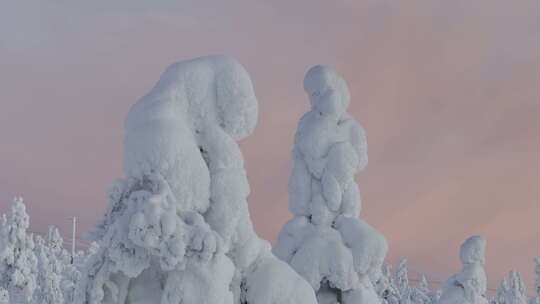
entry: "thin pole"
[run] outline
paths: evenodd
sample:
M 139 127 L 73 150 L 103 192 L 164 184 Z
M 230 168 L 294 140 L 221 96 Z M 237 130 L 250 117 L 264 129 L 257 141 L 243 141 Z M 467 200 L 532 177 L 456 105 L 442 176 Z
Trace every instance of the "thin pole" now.
M 77 219 L 78 218 L 74 217 L 72 219 L 72 242 L 71 259 L 71 264 L 75 263 L 74 262 L 75 251 L 76 241 L 76 225 Z

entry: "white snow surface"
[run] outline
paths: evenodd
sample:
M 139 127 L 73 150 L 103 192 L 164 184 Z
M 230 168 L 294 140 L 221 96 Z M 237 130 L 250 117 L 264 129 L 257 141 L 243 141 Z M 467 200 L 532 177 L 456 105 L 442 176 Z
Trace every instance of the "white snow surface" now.
M 241 153 L 237 141 L 249 135 L 254 129 L 257 119 L 257 102 L 249 75 L 235 59 L 222 56 L 213 56 L 175 63 L 167 69 L 153 89 L 132 107 L 125 122 L 124 159 L 124 170 L 127 176 L 116 183 L 109 195 L 109 207 L 93 238 L 102 246 L 88 260 L 86 272 L 78 296 L 78 303 L 111 303 L 119 304 L 150 303 L 173 304 L 186 303 L 209 304 L 252 303 L 271 304 L 315 304 L 316 300 L 313 290 L 295 271 L 272 255 L 268 242 L 259 239 L 253 230 L 246 199 L 250 191 Z
M 487 280 L 484 268 L 485 260 L 485 254 L 486 240 L 480 236 L 473 236 L 466 240 L 462 245 L 460 249 L 460 257 L 463 267 L 461 272 L 452 276 L 446 280 L 442 288 L 442 294 L 437 304 L 486 304 L 488 301 L 485 295 L 487 287 Z
M 309 97 L 311 108 L 300 120 L 294 142 L 293 158 L 294 166 L 289 182 L 289 208 L 294 216 L 283 228 L 279 235 L 274 252 L 279 258 L 288 263 L 309 282 L 317 294 L 319 303 L 380 303 L 372 282 L 377 282 L 381 274 L 381 268 L 388 249 L 387 241 L 379 232 L 364 221 L 357 218 L 361 212 L 360 192 L 354 179 L 355 175 L 367 165 L 367 143 L 363 129 L 346 111 L 350 101 L 350 96 L 346 82 L 342 77 L 330 68 L 318 65 L 310 69 L 305 76 L 304 88 Z

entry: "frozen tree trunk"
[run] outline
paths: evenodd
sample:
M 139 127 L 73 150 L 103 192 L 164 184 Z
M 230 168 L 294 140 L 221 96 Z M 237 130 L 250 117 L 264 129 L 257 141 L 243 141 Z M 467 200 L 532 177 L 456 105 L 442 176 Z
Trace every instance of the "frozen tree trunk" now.
M 372 282 L 377 282 L 381 275 L 381 267 L 387 251 L 387 242 L 380 233 L 364 221 L 357 218 L 360 213 L 360 193 L 353 177 L 367 165 L 367 144 L 363 129 L 346 111 L 351 99 L 346 82 L 335 71 L 323 66 L 315 66 L 308 71 L 304 80 L 304 87 L 311 104 L 311 110 L 301 118 L 295 137 L 293 155 L 294 166 L 289 182 L 289 208 L 295 217 L 282 228 L 274 252 L 277 256 L 288 263 L 311 284 L 321 304 L 348 303 L 380 303 Z
M 257 102 L 249 76 L 242 66 L 231 57 L 213 56 L 176 63 L 167 69 L 153 89 L 132 107 L 125 122 L 124 159 L 125 178 L 117 182 L 109 196 L 109 207 L 93 238 L 101 244 L 99 250 L 89 258 L 77 294 L 77 303 L 92 303 L 231 304 L 316 303 L 315 295 L 309 285 L 287 265 L 273 256 L 268 243 L 258 238 L 252 227 L 246 200 L 250 190 L 237 141 L 249 135 L 257 122 Z
M 473 236 L 465 241 L 461 246 L 460 251 L 460 257 L 463 267 L 461 273 L 452 276 L 444 283 L 441 296 L 437 304 L 485 304 L 489 303 L 485 295 L 487 287 L 487 281 L 484 268 L 485 260 L 485 249 L 486 243 L 485 239 L 479 236 Z

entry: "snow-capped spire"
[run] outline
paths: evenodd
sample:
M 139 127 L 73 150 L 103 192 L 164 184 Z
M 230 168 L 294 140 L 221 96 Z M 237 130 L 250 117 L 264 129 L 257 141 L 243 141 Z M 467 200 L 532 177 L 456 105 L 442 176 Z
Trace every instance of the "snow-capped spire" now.
M 101 242 L 101 249 L 89 258 L 87 273 L 83 277 L 92 277 L 83 283 L 82 302 L 101 303 L 155 303 L 167 304 L 188 303 L 234 304 L 245 303 L 291 303 L 314 304 L 316 300 L 313 291 L 290 267 L 271 255 L 269 243 L 259 239 L 253 230 L 246 200 L 250 190 L 243 163 L 243 158 L 237 142 L 252 133 L 257 120 L 257 102 L 248 73 L 235 59 L 222 56 L 211 56 L 177 63 L 170 66 L 163 74 L 155 87 L 132 107 L 125 122 L 124 157 L 124 170 L 127 176 L 116 184 L 110 194 L 108 210 L 95 235 L 95 239 Z
M 289 182 L 289 208 L 295 217 L 284 226 L 273 253 L 293 266 L 312 286 L 317 293 L 320 303 L 379 303 L 372 282 L 377 282 L 381 274 L 381 266 L 387 251 L 387 242 L 379 232 L 362 220 L 357 219 L 361 209 L 360 194 L 354 176 L 367 165 L 367 144 L 363 129 L 346 111 L 350 101 L 350 94 L 345 80 L 333 70 L 327 67 L 318 65 L 310 69 L 306 74 L 304 81 L 304 88 L 309 98 L 311 109 L 300 120 L 294 142 L 293 156 L 294 166 Z
M 480 236 L 473 236 L 466 240 L 460 247 L 460 259 L 463 265 L 461 273 L 452 276 L 444 283 L 441 296 L 437 304 L 484 304 L 488 303 L 485 294 L 487 287 L 487 281 L 484 268 L 485 260 L 485 254 L 486 240 Z

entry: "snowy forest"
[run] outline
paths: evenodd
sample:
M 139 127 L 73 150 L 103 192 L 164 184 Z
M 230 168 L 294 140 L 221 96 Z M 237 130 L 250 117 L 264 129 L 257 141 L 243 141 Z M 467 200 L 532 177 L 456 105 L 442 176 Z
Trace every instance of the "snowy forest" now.
M 17 196 L 0 219 L 0 303 L 75 304 L 316 304 L 540 304 L 540 260 L 531 261 L 531 268 L 536 272 L 535 295 L 528 299 L 521 274 L 514 270 L 501 280 L 497 292 L 488 295 L 485 269 L 487 242 L 482 236 L 471 236 L 458 248 L 452 248 L 463 265 L 438 288 L 430 287 L 428 276 L 414 281 L 409 278 L 407 260 L 395 265 L 385 264 L 385 257 L 392 246 L 380 232 L 362 219 L 361 193 L 355 178 L 368 164 L 367 138 L 364 129 L 347 111 L 351 98 L 346 80 L 328 66 L 316 65 L 306 72 L 303 85 L 307 96 L 306 113 L 301 117 L 291 146 L 293 166 L 288 183 L 288 200 L 291 219 L 284 225 L 274 246 L 255 233 L 248 208 L 250 188 L 238 142 L 253 133 L 258 117 L 258 104 L 249 74 L 236 59 L 223 56 L 209 56 L 176 63 L 169 66 L 152 89 L 131 107 L 124 124 L 124 176 L 112 185 L 108 193 L 108 207 L 88 238 L 91 245 L 87 250 L 77 251 L 66 248 L 58 229 L 51 225 L 46 236 L 34 234 L 30 231 L 30 220 L 23 199 Z

